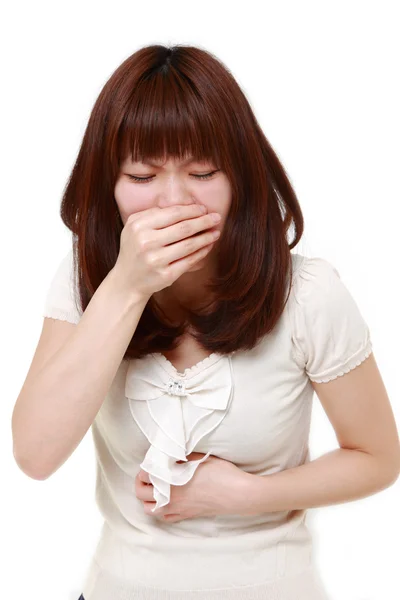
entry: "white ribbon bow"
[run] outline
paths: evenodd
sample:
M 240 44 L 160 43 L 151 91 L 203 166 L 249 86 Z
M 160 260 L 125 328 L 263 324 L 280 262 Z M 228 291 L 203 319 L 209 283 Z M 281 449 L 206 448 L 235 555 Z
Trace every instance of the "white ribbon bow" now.
M 154 497 L 156 505 L 152 512 L 168 504 L 170 500 L 170 485 L 184 485 L 191 479 L 199 464 L 205 461 L 211 455 L 211 450 L 202 459 L 191 461 L 186 459 L 203 437 L 215 429 L 225 417 L 232 398 L 232 368 L 230 356 L 226 355 L 205 368 L 186 377 L 175 376 L 169 373 L 161 366 L 147 360 L 135 359 L 131 361 L 127 370 L 125 385 L 125 395 L 129 402 L 131 413 L 137 424 L 150 443 L 150 447 L 140 467 L 149 474 L 149 478 L 154 488 Z M 185 463 L 176 463 L 179 459 Z

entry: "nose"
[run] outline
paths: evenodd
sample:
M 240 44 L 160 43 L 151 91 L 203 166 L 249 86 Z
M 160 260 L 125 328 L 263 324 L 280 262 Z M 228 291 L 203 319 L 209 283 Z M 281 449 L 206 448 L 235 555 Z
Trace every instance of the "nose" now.
M 160 207 L 164 207 L 173 206 L 179 204 L 185 204 L 189 205 L 195 203 L 196 201 L 190 192 L 184 184 L 180 180 L 179 182 L 179 177 L 171 177 L 160 195 L 158 203 Z

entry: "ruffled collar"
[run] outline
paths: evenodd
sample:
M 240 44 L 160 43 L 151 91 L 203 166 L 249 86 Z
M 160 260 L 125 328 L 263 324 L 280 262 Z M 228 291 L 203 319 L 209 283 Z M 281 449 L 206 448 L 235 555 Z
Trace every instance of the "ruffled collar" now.
M 185 458 L 191 453 L 201 440 L 221 423 L 227 413 L 232 398 L 233 382 L 231 356 L 213 353 L 181 374 L 163 354 L 152 354 L 153 361 L 147 358 L 130 360 L 126 375 L 125 392 L 133 419 L 151 444 L 140 467 L 149 474 L 149 479 L 153 485 L 156 504 L 152 512 L 168 504 L 170 500 L 170 485 L 184 485 L 192 478 L 197 467 L 211 455 L 211 450 L 201 459 L 193 461 Z

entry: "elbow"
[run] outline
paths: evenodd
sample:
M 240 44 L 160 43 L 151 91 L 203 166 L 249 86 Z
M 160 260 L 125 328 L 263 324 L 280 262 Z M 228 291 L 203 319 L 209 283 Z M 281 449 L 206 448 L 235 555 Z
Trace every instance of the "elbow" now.
M 390 453 L 385 453 L 375 454 L 364 450 L 360 450 L 369 455 L 374 462 L 374 467 L 377 479 L 382 483 L 382 489 L 392 486 L 398 479 L 400 474 L 400 444 L 395 450 Z
M 389 480 L 389 484 L 390 486 L 394 484 L 398 479 L 400 474 L 400 467 L 399 465 L 395 465 L 397 466 L 393 469 L 391 478 Z
M 388 488 L 395 484 L 400 474 L 399 470 L 393 472 L 391 476 L 386 479 L 386 486 L 384 487 Z
M 398 460 L 394 460 L 381 464 L 381 469 L 382 473 L 385 473 L 385 477 L 386 487 L 390 487 L 398 480 L 400 473 L 400 465 Z
M 20 470 L 31 479 L 40 480 L 44 480 L 50 477 L 52 473 L 43 469 L 38 468 L 38 466 L 34 464 L 25 456 L 20 453 L 16 450 L 15 446 L 13 446 L 13 453 L 15 461 Z
M 400 474 L 400 443 L 397 444 L 395 456 L 392 461 L 391 476 L 389 483 L 389 485 L 393 485 L 398 479 Z
M 38 452 L 33 449 L 32 443 L 28 443 L 26 429 L 23 429 L 25 435 L 21 436 L 17 427 L 14 415 L 13 414 L 12 423 L 12 441 L 13 445 L 12 449 L 15 462 L 20 470 L 31 479 L 40 480 L 45 480 L 55 471 L 49 469 L 49 465 L 43 465 L 44 461 L 39 460 L 38 456 Z M 48 455 L 47 458 L 47 464 L 48 462 Z

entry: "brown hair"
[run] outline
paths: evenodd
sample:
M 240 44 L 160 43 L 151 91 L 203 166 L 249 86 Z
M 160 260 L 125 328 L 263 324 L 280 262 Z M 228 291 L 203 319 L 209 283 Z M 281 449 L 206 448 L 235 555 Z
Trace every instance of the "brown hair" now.
M 148 301 L 123 359 L 135 358 L 175 348 L 188 322 L 196 340 L 211 352 L 225 353 L 254 347 L 259 340 L 273 329 L 285 307 L 292 282 L 291 249 L 299 242 L 303 233 L 303 215 L 296 196 L 285 170 L 261 129 L 244 94 L 227 68 L 211 53 L 197 47 L 151 45 L 142 48 L 123 61 L 107 81 L 93 107 L 78 155 L 63 195 L 60 212 L 62 221 L 73 234 L 74 268 L 77 277 L 81 310 L 85 310 L 93 294 L 115 264 L 119 253 L 120 237 L 123 225 L 114 196 L 114 189 L 121 165 L 130 152 L 132 160 L 163 159 L 168 156 L 181 159 L 190 154 L 197 160 L 209 159 L 226 173 L 232 192 L 230 208 L 219 243 L 217 275 L 207 286 L 212 302 L 197 312 L 187 310 L 187 321 L 173 325 L 152 297 Z M 291 224 L 294 228 L 294 240 L 289 243 L 287 237 Z

